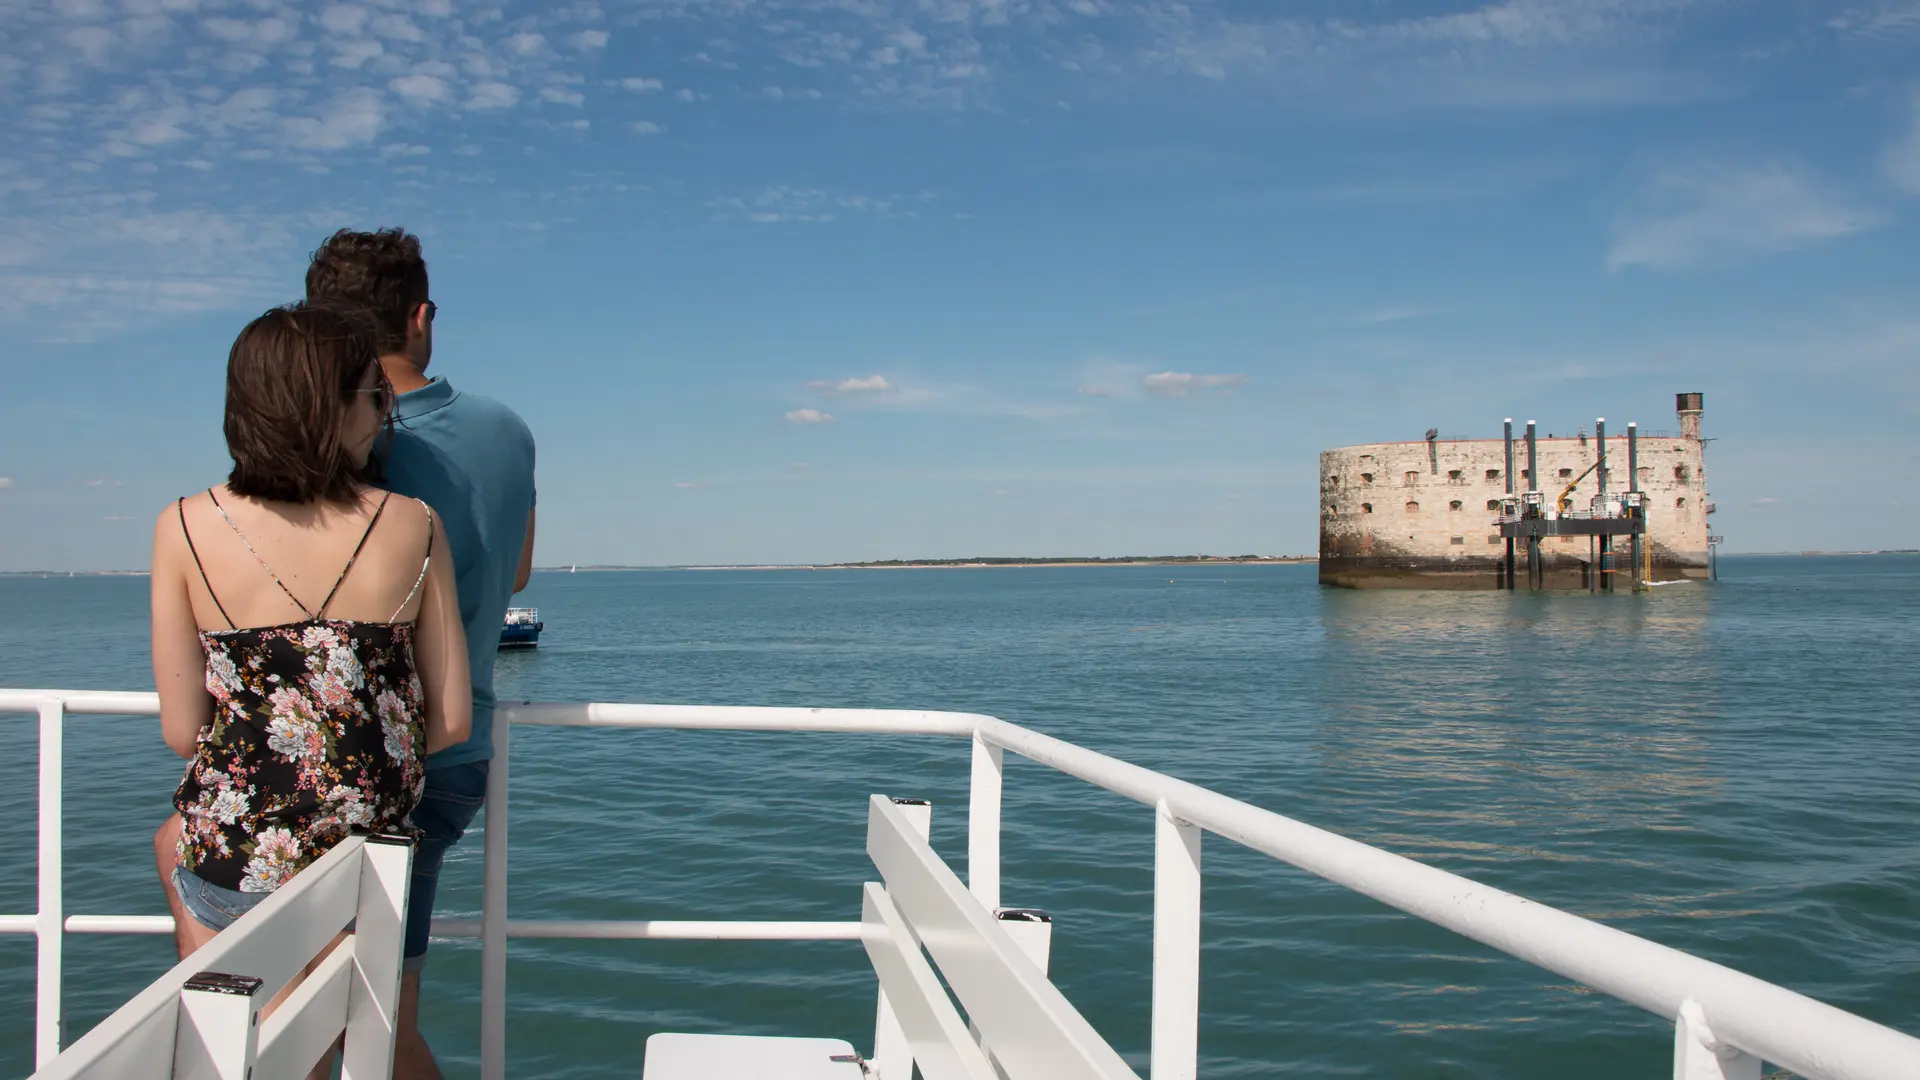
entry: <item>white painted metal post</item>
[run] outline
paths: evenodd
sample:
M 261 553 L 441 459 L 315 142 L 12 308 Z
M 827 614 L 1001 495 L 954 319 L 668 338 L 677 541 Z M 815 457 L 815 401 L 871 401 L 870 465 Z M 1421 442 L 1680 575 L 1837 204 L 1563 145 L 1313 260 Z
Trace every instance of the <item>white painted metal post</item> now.
M 37 907 L 35 926 L 37 946 L 36 1068 L 44 1068 L 58 1055 L 61 1048 L 64 920 L 62 892 L 62 787 L 64 702 L 53 698 L 39 704 Z
M 1033 961 L 1043 975 L 1048 971 L 1052 929 L 1052 917 L 1045 912 L 1032 909 L 999 909 L 993 913 L 996 920 L 1026 957 Z M 1006 1073 L 976 1025 L 970 1024 L 969 1033 L 974 1037 L 1004 1080 Z
M 508 769 L 511 722 L 501 709 L 495 715 L 492 735 L 494 754 L 489 771 L 484 812 L 485 831 L 483 885 L 481 1002 L 482 1006 L 481 1055 L 481 1080 L 505 1080 L 506 1036 L 507 854 Z
M 172 1076 L 181 1080 L 248 1080 L 257 1058 L 261 978 L 202 972 L 186 982 L 179 992 L 178 1017 L 174 1046 Z
M 1164 798 L 1156 805 L 1154 932 L 1150 1080 L 1196 1080 L 1197 1058 L 1201 892 L 1201 828 L 1177 818 Z
M 889 1003 L 883 986 L 878 995 L 875 1035 L 871 1062 L 873 1075 L 880 1080 L 913 1080 L 914 1061 L 906 1035 Z M 925 801 L 895 799 L 894 803 L 923 838 L 930 838 L 931 803 Z
M 392 1075 L 406 909 L 409 895 L 413 842 L 405 837 L 371 836 L 363 847 L 358 901 L 353 938 L 353 978 L 349 986 L 341 1080 L 386 1080 Z
M 1001 877 L 1001 817 L 1004 761 L 1002 747 L 987 742 L 977 731 L 972 740 L 968 845 L 968 882 L 970 891 L 988 910 L 1000 907 Z
M 1050 949 L 1053 926 L 1051 914 L 1033 909 L 1001 909 L 995 912 L 995 918 L 1028 958 L 1034 962 L 1043 975 L 1047 973 L 1050 960 Z
M 1709 1026 L 1703 1009 L 1696 1000 L 1689 998 L 1683 1002 L 1676 1018 L 1675 1039 L 1674 1080 L 1761 1080 L 1762 1059 L 1719 1042 Z

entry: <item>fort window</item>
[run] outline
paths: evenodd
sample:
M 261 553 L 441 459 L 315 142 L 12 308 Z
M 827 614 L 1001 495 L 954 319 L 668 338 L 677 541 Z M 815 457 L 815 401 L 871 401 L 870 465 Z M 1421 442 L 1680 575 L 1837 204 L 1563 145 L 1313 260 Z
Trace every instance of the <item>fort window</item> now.
M 1337 504 L 1329 504 L 1327 508 L 1327 512 L 1330 517 L 1339 513 Z
M 1405 511 L 1409 514 L 1417 514 L 1420 510 L 1420 504 L 1416 501 L 1408 501 L 1405 505 Z
M 1405 474 L 1405 483 L 1410 486 L 1417 484 L 1419 473 L 1416 471 L 1407 471 Z
M 1501 477 L 1501 471 L 1498 469 L 1487 469 L 1484 477 L 1488 481 L 1498 481 Z
M 1501 508 L 1501 501 L 1496 499 L 1486 501 L 1486 509 L 1490 511 L 1499 511 Z
M 1448 471 L 1448 478 L 1450 483 L 1460 483 L 1463 479 L 1463 474 L 1462 470 L 1456 469 Z
M 1487 541 L 1489 545 L 1497 545 L 1500 543 L 1502 538 L 1497 534 L 1487 536 Z
M 1687 465 L 1676 465 L 1674 468 L 1674 478 L 1676 482 L 1684 484 L 1688 482 L 1690 474 Z
M 1526 481 L 1531 481 L 1531 470 L 1523 469 L 1521 472 L 1521 478 Z
M 1340 479 L 1336 474 L 1332 476 L 1329 476 L 1328 481 L 1329 486 L 1336 487 L 1339 485 Z
M 1560 479 L 1569 479 L 1572 475 L 1572 470 L 1569 468 L 1562 468 L 1557 472 Z
M 1675 505 L 1676 508 L 1685 508 L 1687 505 L 1687 500 L 1684 496 L 1676 498 Z
M 1449 502 L 1449 510 L 1457 512 L 1463 510 L 1463 503 L 1459 500 L 1454 500 Z
M 1361 507 L 1362 514 L 1369 514 L 1373 513 L 1373 507 L 1371 503 L 1363 503 Z
M 1452 536 L 1450 539 L 1450 545 L 1464 545 L 1465 541 L 1463 536 Z
M 1360 479 L 1364 485 L 1371 485 L 1374 478 L 1372 473 L 1360 473 Z

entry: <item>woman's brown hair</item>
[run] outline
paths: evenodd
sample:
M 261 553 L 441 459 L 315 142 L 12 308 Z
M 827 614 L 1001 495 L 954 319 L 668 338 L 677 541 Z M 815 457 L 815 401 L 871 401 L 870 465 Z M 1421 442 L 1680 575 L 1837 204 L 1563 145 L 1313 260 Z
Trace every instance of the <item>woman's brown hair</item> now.
M 344 435 L 346 418 L 370 366 L 378 370 L 377 333 L 370 318 L 354 309 L 325 305 L 294 305 L 270 310 L 244 327 L 231 348 L 227 376 L 224 433 L 234 465 L 227 484 L 237 495 L 298 503 L 352 501 L 361 485 L 374 479 L 370 466 L 356 465 Z

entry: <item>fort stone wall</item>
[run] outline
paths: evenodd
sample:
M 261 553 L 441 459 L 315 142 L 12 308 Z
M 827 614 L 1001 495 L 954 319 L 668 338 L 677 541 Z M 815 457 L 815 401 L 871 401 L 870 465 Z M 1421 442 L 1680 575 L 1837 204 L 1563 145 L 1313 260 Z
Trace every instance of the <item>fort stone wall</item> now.
M 1373 443 L 1324 451 L 1320 461 L 1320 582 L 1347 587 L 1497 588 L 1505 547 L 1497 523 L 1500 501 L 1506 494 L 1504 441 L 1489 439 Z M 1638 441 L 1639 486 L 1646 499 L 1653 580 L 1703 579 L 1708 575 L 1708 496 L 1696 415 L 1681 436 L 1641 437 Z M 1524 440 L 1515 436 L 1514 492 L 1536 487 L 1551 501 L 1596 461 L 1599 444 L 1590 436 L 1538 438 L 1539 485 L 1528 482 Z M 1541 542 L 1549 587 L 1579 587 L 1590 559 L 1587 537 L 1549 537 Z M 1608 433 L 1609 491 L 1629 488 L 1627 444 L 1623 434 Z M 1596 474 L 1588 473 L 1571 492 L 1572 508 L 1585 511 L 1598 488 Z M 1624 538 L 1619 542 L 1611 563 L 1624 571 L 1629 561 Z

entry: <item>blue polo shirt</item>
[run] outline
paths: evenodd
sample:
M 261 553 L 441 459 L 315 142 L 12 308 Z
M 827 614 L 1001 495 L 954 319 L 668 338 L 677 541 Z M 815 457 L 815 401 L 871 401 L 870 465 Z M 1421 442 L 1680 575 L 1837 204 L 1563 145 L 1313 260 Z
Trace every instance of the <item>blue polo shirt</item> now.
M 504 617 L 512 595 L 535 497 L 535 444 L 528 427 L 510 408 L 489 398 L 457 391 L 443 378 L 434 378 L 429 384 L 395 399 L 393 439 L 384 459 L 385 482 L 390 491 L 424 500 L 442 520 L 453 559 L 461 616 L 468 644 L 473 710 L 469 740 L 442 750 L 428 758 L 430 769 L 492 758 L 491 732 L 494 709 L 493 670 Z

